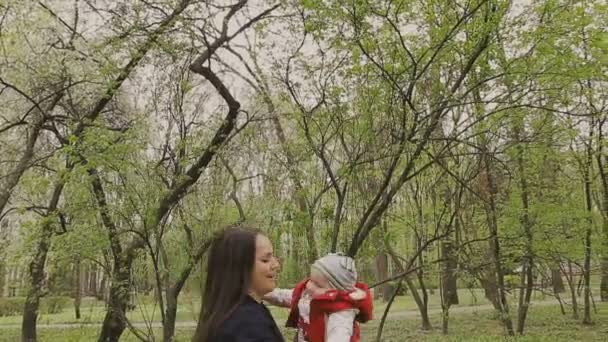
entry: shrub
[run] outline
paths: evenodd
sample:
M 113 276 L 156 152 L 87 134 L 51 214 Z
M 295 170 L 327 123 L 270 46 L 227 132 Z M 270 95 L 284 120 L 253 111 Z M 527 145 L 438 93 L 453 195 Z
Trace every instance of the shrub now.
M 62 312 L 71 302 L 71 298 L 66 296 L 51 296 L 47 297 L 43 297 L 40 304 L 40 310 L 39 308 L 40 313 L 47 314 L 54 314 Z
M 0 316 L 8 316 L 21 315 L 23 311 L 25 301 L 25 297 L 9 297 L 5 298 L 0 298 Z
M 51 296 L 47 297 L 43 297 L 40 302 L 39 313 L 44 314 L 54 314 L 62 312 L 70 303 L 72 299 L 66 296 Z M 0 298 L 0 316 L 10 316 L 21 315 L 23 312 L 26 297 L 8 297 L 6 298 Z

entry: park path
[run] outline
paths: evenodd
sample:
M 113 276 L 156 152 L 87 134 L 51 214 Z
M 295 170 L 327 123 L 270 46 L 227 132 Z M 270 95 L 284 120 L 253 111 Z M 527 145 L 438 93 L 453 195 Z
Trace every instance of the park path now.
M 37 327 L 43 329 L 65 329 L 85 327 L 97 327 L 101 325 L 101 322 L 93 322 L 91 323 L 64 323 L 42 324 L 38 324 Z M 483 305 L 457 306 L 450 309 L 450 314 L 455 313 L 471 313 L 479 311 L 489 311 L 494 309 L 491 304 L 481 304 Z M 411 309 L 409 310 L 405 310 L 390 312 L 387 319 L 411 318 L 420 316 L 418 309 Z M 183 321 L 179 322 L 176 322 L 176 328 L 196 328 L 197 322 L 195 321 Z M 556 306 L 559 304 L 552 300 L 547 300 L 543 301 L 533 301 L 530 306 Z M 18 324 L 0 324 L 0 329 L 20 329 L 22 325 Z M 132 325 L 138 328 L 147 328 L 150 323 L 142 322 L 132 322 Z M 437 314 L 441 314 L 441 309 L 437 308 L 438 309 L 429 309 L 429 315 Z M 152 328 L 162 328 L 162 323 L 158 322 L 154 322 L 150 324 Z M 380 313 L 374 318 L 379 320 L 382 314 Z M 599 296 L 598 298 L 593 298 L 597 301 L 600 300 Z

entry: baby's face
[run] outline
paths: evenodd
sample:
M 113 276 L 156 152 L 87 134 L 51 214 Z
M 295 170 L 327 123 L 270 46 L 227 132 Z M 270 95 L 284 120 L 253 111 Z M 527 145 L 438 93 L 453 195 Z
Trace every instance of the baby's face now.
M 310 279 L 307 284 L 306 287 L 307 292 L 313 297 L 323 294 L 332 288 L 328 281 L 321 273 L 314 269 L 312 269 L 311 272 Z

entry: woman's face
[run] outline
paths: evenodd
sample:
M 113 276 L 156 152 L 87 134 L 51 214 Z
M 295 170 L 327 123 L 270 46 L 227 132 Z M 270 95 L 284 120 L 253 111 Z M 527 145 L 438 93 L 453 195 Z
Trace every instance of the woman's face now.
M 258 234 L 256 237 L 255 258 L 252 276 L 251 287 L 250 291 L 252 292 L 260 298 L 275 289 L 277 285 L 277 275 L 279 268 L 279 262 L 274 256 L 273 251 L 273 247 L 269 239 L 265 235 Z

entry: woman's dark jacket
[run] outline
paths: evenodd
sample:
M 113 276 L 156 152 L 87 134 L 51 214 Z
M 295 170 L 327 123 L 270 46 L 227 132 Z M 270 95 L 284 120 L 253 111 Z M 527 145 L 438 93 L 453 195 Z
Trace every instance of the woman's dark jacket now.
M 221 324 L 214 337 L 211 338 L 209 342 L 285 342 L 270 312 L 264 304 L 259 303 L 252 298 L 247 296 L 243 301 L 228 318 Z

